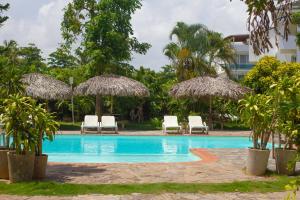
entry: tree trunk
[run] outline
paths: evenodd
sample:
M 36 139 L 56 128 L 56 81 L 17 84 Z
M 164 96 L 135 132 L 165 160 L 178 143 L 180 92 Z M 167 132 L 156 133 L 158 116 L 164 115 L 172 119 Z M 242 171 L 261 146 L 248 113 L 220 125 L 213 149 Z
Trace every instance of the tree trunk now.
M 96 96 L 96 114 L 98 117 L 98 122 L 101 118 L 101 113 L 102 115 L 101 110 L 101 97 L 98 93 Z

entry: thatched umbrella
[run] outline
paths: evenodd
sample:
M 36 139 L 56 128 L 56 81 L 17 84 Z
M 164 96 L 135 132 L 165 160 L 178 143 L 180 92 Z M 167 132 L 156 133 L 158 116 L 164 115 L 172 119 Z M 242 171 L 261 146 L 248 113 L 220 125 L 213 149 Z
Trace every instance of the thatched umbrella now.
M 48 100 L 69 99 L 72 95 L 72 90 L 70 86 L 65 83 L 47 75 L 42 74 L 38 73 L 32 73 L 28 74 L 25 74 L 21 80 L 25 85 L 25 91 L 28 96 L 33 96 L 31 97 L 41 99 Z
M 149 96 L 149 90 L 141 83 L 137 81 L 123 76 L 113 75 L 101 75 L 103 76 L 98 76 L 91 78 L 85 82 L 77 86 L 74 90 L 74 94 L 77 95 L 95 95 L 96 97 L 96 112 L 99 117 L 100 117 L 101 113 L 100 106 L 100 97 L 103 96 L 135 96 L 142 97 Z
M 201 76 L 202 77 L 197 77 L 180 83 L 173 86 L 169 92 L 171 96 L 178 98 L 183 98 L 185 97 L 190 98 L 194 98 L 209 97 L 209 124 L 212 128 L 212 108 L 211 110 L 212 97 L 220 97 L 232 99 L 236 100 L 241 98 L 247 93 L 251 91 L 249 88 L 242 86 L 235 82 L 230 80 L 231 79 L 221 77 Z

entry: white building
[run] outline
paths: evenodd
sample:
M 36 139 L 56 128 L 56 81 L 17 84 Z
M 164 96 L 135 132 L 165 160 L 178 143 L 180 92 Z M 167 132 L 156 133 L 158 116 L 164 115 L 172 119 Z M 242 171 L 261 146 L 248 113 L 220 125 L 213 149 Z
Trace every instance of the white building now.
M 230 66 L 231 72 L 234 77 L 238 79 L 240 79 L 252 68 L 254 64 L 249 62 L 249 34 L 242 34 L 240 35 L 231 35 L 226 38 L 230 39 L 232 41 L 232 45 L 235 50 L 236 55 L 235 64 L 231 64 Z

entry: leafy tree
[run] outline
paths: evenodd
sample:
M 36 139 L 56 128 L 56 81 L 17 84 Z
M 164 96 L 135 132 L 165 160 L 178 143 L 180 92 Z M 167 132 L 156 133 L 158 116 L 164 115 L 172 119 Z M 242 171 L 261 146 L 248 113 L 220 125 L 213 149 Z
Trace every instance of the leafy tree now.
M 71 55 L 71 53 L 69 49 L 63 46 L 59 47 L 61 48 L 57 48 L 57 50 L 49 55 L 48 61 L 48 65 L 51 67 L 59 67 L 64 68 L 69 67 L 73 67 L 77 65 L 77 59 L 75 56 Z
M 2 12 L 3 14 L 3 12 L 8 10 L 9 8 L 9 4 L 7 3 L 5 4 L 0 4 L 0 28 L 2 26 L 4 22 L 8 19 L 8 16 L 3 16 Z
M 41 72 L 46 71 L 46 63 L 45 65 L 44 60 L 42 57 L 42 52 L 39 48 L 35 46 L 36 45 L 31 43 L 26 47 L 21 47 L 20 46 L 18 55 L 20 56 L 21 60 L 21 65 L 25 68 L 24 70 L 26 73 L 31 72 Z
M 2 56 L 0 56 L 0 76 L 1 74 L 0 81 L 0 99 L 3 98 L 3 99 L 9 97 L 9 95 L 16 94 L 24 92 L 23 91 L 22 83 L 20 81 L 22 73 L 22 71 L 18 68 L 17 67 L 10 64 L 9 59 L 6 58 Z
M 142 6 L 139 0 L 115 0 L 117 1 L 105 0 L 100 1 L 92 0 L 73 0 L 73 2 L 69 3 L 65 9 L 62 25 L 62 31 L 63 37 L 68 45 L 74 44 L 76 42 L 80 41 L 85 50 L 90 57 L 89 64 L 95 71 L 95 75 L 99 75 L 108 72 L 114 72 L 113 68 L 117 67 L 118 63 L 130 61 L 131 57 L 131 52 L 135 52 L 145 54 L 150 45 L 146 43 L 139 43 L 137 39 L 133 35 L 133 30 L 130 22 L 132 14 Z
M 7 41 L 5 39 L 2 46 L 0 46 L 0 55 L 6 57 L 8 60 L 9 64 L 15 66 L 19 64 L 19 60 L 18 56 L 19 52 L 19 48 L 17 42 L 13 40 Z
M 293 76 L 296 73 L 300 71 L 300 64 L 296 63 L 281 63 L 280 61 L 273 57 L 266 56 L 261 59 L 256 64 L 247 74 L 244 79 L 244 83 L 251 88 L 257 93 L 266 93 L 269 89 L 271 85 L 279 81 L 280 78 L 285 76 L 285 75 L 289 76 Z

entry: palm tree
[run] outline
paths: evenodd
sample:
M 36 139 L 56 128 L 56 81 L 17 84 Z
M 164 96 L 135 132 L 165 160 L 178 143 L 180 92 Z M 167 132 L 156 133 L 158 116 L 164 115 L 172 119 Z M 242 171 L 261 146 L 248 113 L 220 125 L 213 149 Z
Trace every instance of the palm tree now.
M 172 65 L 175 67 L 178 79 L 181 81 L 194 77 L 199 69 L 196 69 L 197 66 L 199 66 L 194 58 L 202 55 L 203 52 L 201 52 L 204 48 L 205 50 L 208 43 L 207 38 L 207 29 L 204 25 L 200 24 L 188 25 L 183 22 L 178 22 L 171 32 L 170 37 L 171 41 L 175 35 L 178 42 L 172 42 L 167 45 L 164 49 L 164 54 L 172 61 Z
M 213 31 L 209 31 L 208 36 L 209 43 L 206 55 L 207 55 L 207 60 L 208 68 L 212 68 L 221 67 L 230 77 L 230 69 L 227 67 L 231 64 L 235 64 L 236 63 L 235 58 L 236 54 L 234 49 L 231 44 L 231 41 L 228 39 L 224 39 L 221 34 Z
M 164 49 L 164 53 L 171 61 L 173 66 L 176 70 L 177 76 L 179 81 L 187 80 L 196 76 L 212 74 L 214 75 L 217 74 L 217 68 L 220 67 L 224 68 L 227 73 L 230 73 L 226 66 L 228 66 L 227 64 L 234 62 L 234 58 L 235 56 L 233 48 L 231 46 L 230 41 L 222 38 L 221 34 L 208 30 L 204 25 L 200 24 L 187 25 L 183 22 L 178 22 L 171 32 L 170 37 L 171 41 L 175 35 L 177 40 L 178 41 L 169 43 Z

